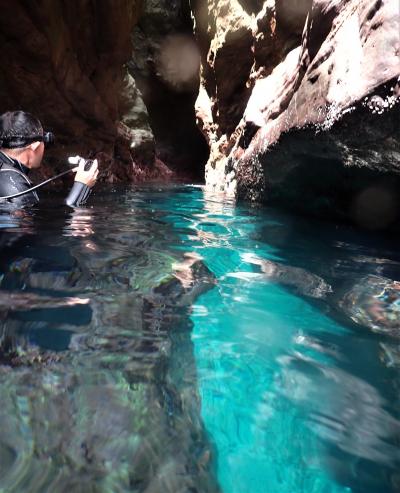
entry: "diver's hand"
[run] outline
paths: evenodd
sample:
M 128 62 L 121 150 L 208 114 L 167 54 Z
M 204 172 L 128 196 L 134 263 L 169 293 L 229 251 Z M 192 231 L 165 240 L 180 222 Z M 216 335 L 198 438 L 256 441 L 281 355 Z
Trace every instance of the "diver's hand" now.
M 75 180 L 80 182 L 91 188 L 95 185 L 97 179 L 98 173 L 98 163 L 97 159 L 94 160 L 89 170 L 85 171 L 85 167 L 87 160 L 80 158 L 78 167 L 74 168 L 74 171 L 76 171 Z

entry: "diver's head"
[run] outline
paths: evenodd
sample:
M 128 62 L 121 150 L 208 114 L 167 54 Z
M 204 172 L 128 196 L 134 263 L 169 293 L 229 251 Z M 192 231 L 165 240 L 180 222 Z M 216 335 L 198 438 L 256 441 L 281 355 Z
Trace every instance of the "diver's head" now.
M 45 144 L 54 142 L 54 136 L 49 132 L 45 133 L 39 120 L 29 113 L 21 111 L 6 112 L 0 116 L 0 150 L 9 156 L 16 159 L 29 168 L 39 168 L 43 157 Z

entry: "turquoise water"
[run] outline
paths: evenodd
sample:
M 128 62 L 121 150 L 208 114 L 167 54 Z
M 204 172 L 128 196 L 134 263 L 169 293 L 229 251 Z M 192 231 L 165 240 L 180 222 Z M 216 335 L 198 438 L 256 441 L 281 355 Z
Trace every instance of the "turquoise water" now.
M 218 278 L 218 287 L 200 297 L 194 305 L 191 317 L 194 323 L 192 334 L 201 396 L 203 419 L 218 454 L 218 477 L 224 493 L 261 493 L 374 492 L 399 491 L 400 486 L 398 469 L 400 434 L 398 384 L 400 361 L 385 364 L 385 347 L 397 347 L 398 341 L 377 337 L 366 328 L 356 326 L 335 310 L 335 304 L 324 299 L 316 305 L 314 297 L 297 295 L 292 285 L 288 288 L 262 274 L 254 257 L 295 265 L 325 273 L 337 288 L 354 283 L 367 274 L 389 272 L 399 280 L 400 270 L 397 243 L 371 242 L 371 236 L 343 228 L 293 217 L 271 210 L 219 204 L 218 197 L 191 190 L 159 201 L 175 211 L 169 220 L 182 230 L 182 248 L 198 253 Z
M 249 493 L 390 493 L 400 491 L 399 329 L 400 252 L 397 240 L 359 232 L 346 227 L 296 217 L 271 209 L 236 205 L 204 192 L 201 187 L 153 187 L 136 189 L 103 189 L 92 195 L 90 207 L 74 211 L 54 207 L 52 202 L 26 214 L 1 214 L 0 313 L 1 317 L 0 412 L 0 491 L 198 492 Z

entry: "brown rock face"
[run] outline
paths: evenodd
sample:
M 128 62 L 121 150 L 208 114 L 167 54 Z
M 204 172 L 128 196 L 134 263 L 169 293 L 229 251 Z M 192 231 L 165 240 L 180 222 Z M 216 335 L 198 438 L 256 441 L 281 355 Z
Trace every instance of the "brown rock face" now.
M 131 33 L 142 11 L 142 0 L 106 1 L 102 2 L 80 1 L 40 1 L 32 3 L 20 1 L 10 2 L 5 0 L 0 2 L 1 11 L 0 24 L 0 39 L 2 47 L 0 54 L 0 112 L 19 109 L 32 112 L 40 118 L 46 128 L 56 134 L 57 146 L 47 154 L 47 164 L 52 163 L 52 169 L 65 166 L 65 157 L 70 154 L 97 155 L 103 163 L 103 179 L 111 181 L 118 179 L 134 179 L 137 174 L 144 173 L 148 176 L 158 172 L 152 169 L 155 151 L 153 135 L 149 125 L 147 111 L 133 80 L 129 75 L 125 66 L 132 54 Z
M 197 103 L 197 115 L 210 143 L 211 155 L 205 170 L 208 188 L 251 200 L 267 201 L 313 214 L 352 219 L 363 226 L 373 228 L 386 227 L 398 219 L 400 200 L 400 128 L 399 124 L 400 92 L 400 5 L 394 0 L 304 0 L 296 2 L 277 0 L 254 2 L 252 9 L 244 9 L 245 2 L 235 1 L 225 3 L 209 0 L 196 9 L 196 31 L 203 51 L 202 64 L 202 87 Z M 235 41 L 235 63 L 227 48 L 238 33 L 251 33 L 251 44 Z M 234 85 L 239 79 L 243 91 L 235 90 Z M 225 83 L 220 81 L 225 72 Z

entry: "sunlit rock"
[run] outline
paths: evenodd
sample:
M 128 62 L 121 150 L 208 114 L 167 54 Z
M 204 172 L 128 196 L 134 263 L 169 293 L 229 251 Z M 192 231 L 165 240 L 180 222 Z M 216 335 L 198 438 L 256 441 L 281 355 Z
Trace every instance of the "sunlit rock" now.
M 294 2 L 275 0 L 256 2 L 238 19 L 238 13 L 246 2 L 219 3 L 218 8 L 210 1 L 194 3 L 195 29 L 202 52 L 202 85 L 210 102 L 202 94 L 201 99 L 212 108 L 212 122 L 199 104 L 197 111 L 200 127 L 208 133 L 211 144 L 225 142 L 225 146 L 218 145 L 219 155 L 212 151 L 206 169 L 206 182 L 209 190 L 226 190 L 227 175 L 234 186 L 233 195 L 249 200 L 266 201 L 319 216 L 354 220 L 359 226 L 365 226 L 365 221 L 354 211 L 360 195 L 372 185 L 381 187 L 393 204 L 375 225 L 375 229 L 390 227 L 399 219 L 400 159 L 399 109 L 400 105 L 400 61 L 399 56 L 400 6 L 394 1 L 346 1 L 321 0 Z M 237 31 L 250 33 L 245 29 L 252 30 L 250 44 L 233 42 Z M 229 39 L 235 48 L 236 59 L 223 50 Z M 225 81 L 221 82 L 219 67 L 224 67 Z M 238 84 L 232 92 L 234 81 Z

